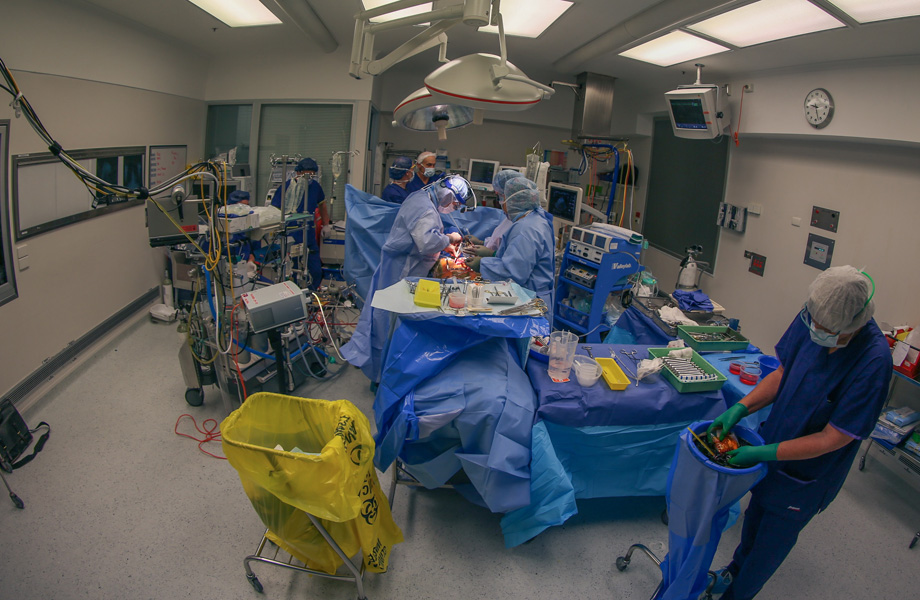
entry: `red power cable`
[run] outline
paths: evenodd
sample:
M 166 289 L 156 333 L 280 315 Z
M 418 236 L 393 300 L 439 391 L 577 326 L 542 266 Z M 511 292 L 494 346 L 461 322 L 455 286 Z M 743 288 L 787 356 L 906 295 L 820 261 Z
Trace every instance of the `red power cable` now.
M 221 441 L 221 434 L 218 423 L 215 419 L 211 418 L 204 420 L 200 428 L 192 415 L 186 414 L 181 414 L 175 425 L 174 432 L 178 435 L 192 439 L 199 442 L 198 447 L 200 451 L 214 458 L 226 460 L 226 457 L 213 454 L 209 452 L 202 447 L 205 443 L 216 441 Z M 201 439 L 195 437 L 178 431 L 179 422 L 185 417 L 190 418 L 194 425 L 195 429 L 205 437 Z

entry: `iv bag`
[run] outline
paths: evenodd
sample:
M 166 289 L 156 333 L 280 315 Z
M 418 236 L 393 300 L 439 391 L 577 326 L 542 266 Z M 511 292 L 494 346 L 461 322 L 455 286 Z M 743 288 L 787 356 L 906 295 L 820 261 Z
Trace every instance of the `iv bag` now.
M 284 200 L 284 214 L 291 214 L 295 212 L 299 202 L 300 198 L 304 197 L 305 188 L 310 179 L 307 177 L 301 177 L 293 180 L 285 191 Z

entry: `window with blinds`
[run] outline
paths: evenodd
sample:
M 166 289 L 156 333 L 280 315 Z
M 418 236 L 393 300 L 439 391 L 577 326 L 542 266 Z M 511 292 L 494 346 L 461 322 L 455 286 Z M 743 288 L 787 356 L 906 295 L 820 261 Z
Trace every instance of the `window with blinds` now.
M 316 161 L 320 170 L 317 176 L 325 193 L 328 207 L 331 198 L 337 199 L 331 208 L 330 217 L 334 220 L 345 219 L 344 193 L 347 177 L 343 175 L 333 187 L 332 160 L 333 152 L 350 150 L 352 117 L 353 107 L 349 104 L 265 104 L 261 106 L 258 145 L 258 165 L 254 172 L 256 176 L 255 188 L 259 198 L 265 198 L 270 187 L 271 155 L 279 158 L 283 155 L 309 157 Z

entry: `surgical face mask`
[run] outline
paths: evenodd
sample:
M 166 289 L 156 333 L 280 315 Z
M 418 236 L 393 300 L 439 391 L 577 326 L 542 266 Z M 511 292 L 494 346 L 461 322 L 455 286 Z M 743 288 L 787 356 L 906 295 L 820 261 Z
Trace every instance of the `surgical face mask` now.
M 838 348 L 845 347 L 847 343 L 841 344 L 839 342 L 840 333 L 833 333 L 817 329 L 806 307 L 800 313 L 800 317 L 808 329 L 811 340 L 817 345 L 828 348 Z
M 424 177 L 429 178 L 435 175 L 435 169 L 433 168 L 425 168 L 424 171 Z

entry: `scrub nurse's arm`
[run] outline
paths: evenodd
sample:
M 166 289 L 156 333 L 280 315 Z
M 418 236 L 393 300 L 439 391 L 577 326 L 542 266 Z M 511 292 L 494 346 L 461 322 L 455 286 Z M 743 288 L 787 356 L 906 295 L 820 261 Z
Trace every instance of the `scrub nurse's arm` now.
M 784 367 L 780 366 L 766 377 L 747 395 L 738 402 L 744 405 L 748 410 L 748 414 L 753 413 L 771 404 L 776 398 Z
M 777 460 L 802 460 L 817 457 L 841 448 L 855 439 L 828 424 L 822 431 L 779 443 L 776 454 Z

